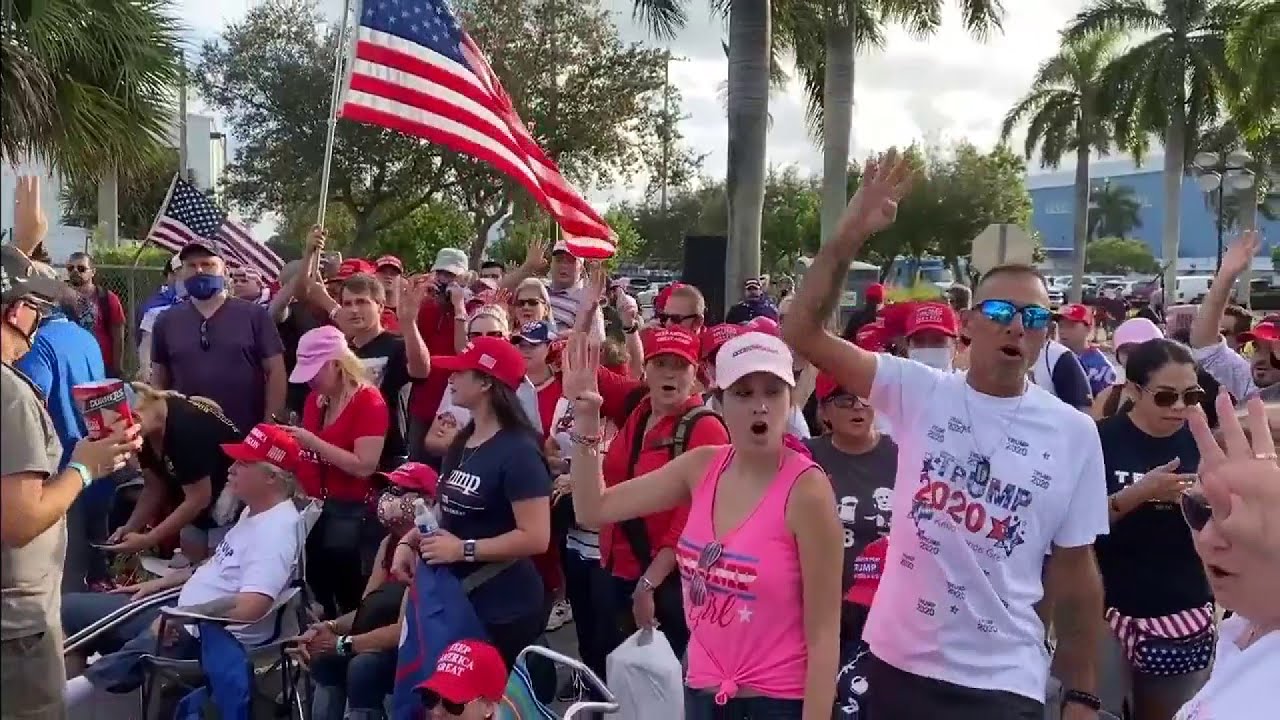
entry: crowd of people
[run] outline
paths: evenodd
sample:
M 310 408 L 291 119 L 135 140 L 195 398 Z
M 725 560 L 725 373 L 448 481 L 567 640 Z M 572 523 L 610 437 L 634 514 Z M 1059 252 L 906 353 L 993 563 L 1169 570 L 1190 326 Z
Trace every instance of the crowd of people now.
M 799 287 L 779 303 L 761 279 L 748 280 L 726 323 L 714 324 L 698 288 L 676 282 L 656 297 L 651 320 L 600 265 L 586 266 L 561 243 L 533 242 L 519 267 L 488 261 L 473 273 L 463 250 L 443 248 L 428 272 L 410 276 L 399 258 L 335 260 L 317 226 L 301 258 L 270 279 L 229 266 L 216 240 L 191 241 L 170 262 L 168 281 L 131 321 L 92 281 L 92 257 L 67 260 L 68 285 L 30 255 L 44 233 L 36 188 L 19 183 L 13 243 L 3 247 L 0 504 L 3 519 L 3 718 L 49 718 L 141 684 L 144 654 L 197 657 L 200 639 L 179 623 L 164 627 L 159 609 L 170 604 L 236 620 L 234 636 L 248 648 L 276 639 L 270 613 L 301 585 L 316 617 L 292 647 L 309 671 L 313 719 L 382 718 L 395 685 L 415 575 L 442 570 L 458 578 L 483 632 L 447 647 L 419 689 L 424 717 L 492 718 L 520 651 L 571 623 L 583 663 L 608 682 L 608 655 L 637 629 L 658 628 L 683 663 L 686 719 L 997 720 L 1128 718 L 1135 720 L 1261 720 L 1280 668 L 1280 475 L 1268 401 L 1280 390 L 1280 317 L 1259 321 L 1229 306 L 1227 292 L 1258 249 L 1251 233 L 1232 246 L 1186 337 L 1169 337 L 1147 317 L 1122 322 L 1107 349 L 1092 345 L 1094 316 L 1085 305 L 1050 310 L 1044 279 L 1030 266 L 1004 265 L 937 301 L 887 303 L 879 288 L 840 334 L 828 330 L 849 266 L 868 237 L 894 223 L 897 204 L 910 190 L 906 161 L 892 152 L 874 163 Z M 126 410 L 93 435 L 74 389 L 120 376 L 123 322 L 138 322 L 142 368 L 120 388 Z M 131 602 L 166 597 L 64 657 L 61 640 Z M 140 554 L 162 559 L 163 572 L 145 581 L 121 581 L 118 560 Z M 544 699 L 583 690 L 537 682 Z

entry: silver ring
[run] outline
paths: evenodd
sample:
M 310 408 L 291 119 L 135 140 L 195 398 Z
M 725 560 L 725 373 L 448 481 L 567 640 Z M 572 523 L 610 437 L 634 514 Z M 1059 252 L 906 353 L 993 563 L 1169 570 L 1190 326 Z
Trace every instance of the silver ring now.
M 1274 461 L 1278 459 L 1277 453 L 1257 453 L 1254 455 L 1254 459 L 1259 460 L 1267 460 Z

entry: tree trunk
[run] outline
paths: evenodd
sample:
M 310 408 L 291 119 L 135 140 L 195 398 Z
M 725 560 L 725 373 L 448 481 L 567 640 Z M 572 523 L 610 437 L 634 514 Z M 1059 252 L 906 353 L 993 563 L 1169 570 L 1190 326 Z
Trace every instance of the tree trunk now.
M 848 168 L 851 140 L 855 61 L 853 28 L 845 23 L 829 22 L 825 35 L 826 43 L 826 60 L 824 77 L 823 134 L 823 174 L 821 216 L 821 240 L 824 244 L 831 237 L 848 202 Z
M 761 224 L 764 201 L 770 55 L 770 0 L 738 0 L 731 5 L 729 25 L 728 96 L 728 137 L 726 187 L 729 221 L 729 250 L 726 296 L 726 303 L 736 302 L 741 295 L 744 279 L 759 276 Z
M 1178 274 L 1177 264 L 1180 235 L 1180 204 L 1184 167 L 1186 121 L 1185 104 L 1178 100 L 1175 104 L 1165 138 L 1163 178 L 1164 204 L 1162 218 L 1162 262 L 1167 264 L 1164 273 L 1164 303 L 1166 308 L 1177 303 L 1176 279 Z
M 97 220 L 98 238 L 106 247 L 119 247 L 119 206 L 118 199 L 119 175 L 117 167 L 113 165 L 102 174 L 98 182 L 97 211 Z M 133 238 L 140 242 L 146 238 Z
M 1074 181 L 1074 200 L 1073 265 L 1072 284 L 1068 301 L 1072 303 L 1082 302 L 1083 280 L 1086 263 L 1086 255 L 1090 232 L 1089 214 L 1090 178 L 1090 147 L 1086 139 L 1085 123 L 1081 121 L 1077 134 L 1082 140 L 1078 149 Z

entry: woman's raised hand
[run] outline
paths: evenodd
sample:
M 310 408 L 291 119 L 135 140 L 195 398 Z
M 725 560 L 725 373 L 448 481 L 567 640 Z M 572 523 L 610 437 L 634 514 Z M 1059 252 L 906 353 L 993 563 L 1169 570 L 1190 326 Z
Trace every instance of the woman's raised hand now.
M 562 353 L 562 380 L 564 396 L 573 404 L 576 412 L 591 409 L 598 411 L 603 402 L 598 386 L 597 369 L 600 365 L 601 343 L 586 333 L 577 332 L 571 335 Z

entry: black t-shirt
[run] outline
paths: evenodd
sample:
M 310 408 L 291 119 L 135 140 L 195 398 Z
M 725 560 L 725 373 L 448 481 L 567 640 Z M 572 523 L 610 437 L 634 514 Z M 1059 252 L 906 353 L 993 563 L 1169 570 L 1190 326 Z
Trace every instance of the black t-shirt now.
M 1148 502 L 1116 521 L 1108 534 L 1097 538 L 1095 548 L 1103 579 L 1107 606 L 1131 617 L 1158 617 L 1200 606 L 1211 601 L 1212 597 L 1200 560 L 1194 548 L 1191 534 L 1176 503 Z M 1185 427 L 1169 437 L 1160 438 L 1149 436 L 1134 425 L 1127 412 L 1100 421 L 1098 426 L 1104 457 L 1108 495 L 1114 494 L 1137 481 L 1148 471 L 1177 457 L 1182 461 L 1175 472 L 1195 473 L 1201 458 L 1190 429 Z
M 460 539 L 481 539 L 498 537 L 517 528 L 512 503 L 550 496 L 551 479 L 536 436 L 521 429 L 504 429 L 479 446 L 464 448 L 456 457 L 446 457 L 441 471 L 439 489 L 442 528 Z M 508 568 L 473 591 L 470 597 L 480 620 L 489 625 L 514 621 L 539 609 L 543 603 L 542 582 L 531 559 L 521 558 Z M 480 567 L 481 563 L 464 563 L 455 565 L 455 573 L 464 577 Z
M 167 483 L 171 500 L 177 504 L 184 496 L 183 487 L 197 482 L 207 477 L 211 480 L 211 503 L 193 522 L 196 527 L 208 529 L 218 526 L 210 514 L 226 483 L 228 471 L 233 462 L 222 450 L 221 445 L 240 442 L 245 435 L 220 411 L 214 406 L 180 397 L 169 397 L 165 399 L 167 410 L 163 446 L 158 453 L 148 442 L 138 456 L 142 468 L 153 472 Z
M 292 372 L 296 364 L 296 356 L 298 344 L 302 335 L 322 324 L 315 314 L 299 303 L 295 303 L 290 306 L 286 319 L 276 324 L 284 348 L 283 355 L 287 374 Z M 286 399 L 286 408 L 296 413 L 300 418 L 310 387 L 305 383 L 290 383 L 287 388 Z
M 406 453 L 403 429 L 407 416 L 407 394 L 402 395 L 402 391 L 412 380 L 408 371 L 404 341 L 402 337 L 390 332 L 384 332 L 361 346 L 352 348 L 355 354 L 362 360 L 371 382 L 378 387 L 388 408 L 391 422 L 384 445 L 379 469 L 390 470 L 400 465 Z

